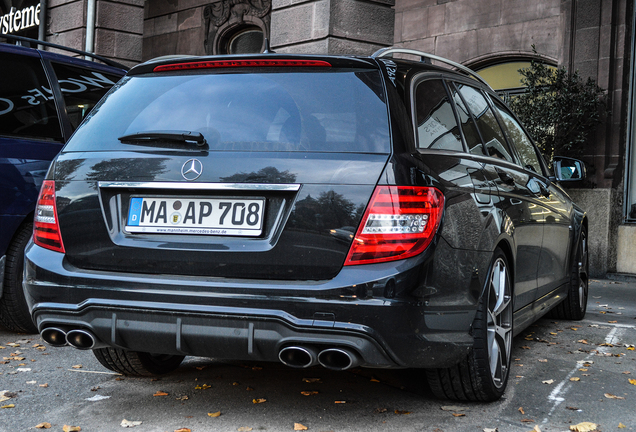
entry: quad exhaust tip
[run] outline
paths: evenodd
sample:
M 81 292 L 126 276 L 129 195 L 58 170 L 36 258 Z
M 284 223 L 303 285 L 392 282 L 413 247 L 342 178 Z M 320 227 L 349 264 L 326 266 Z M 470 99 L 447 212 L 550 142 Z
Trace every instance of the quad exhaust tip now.
M 88 350 L 92 349 L 97 346 L 97 341 L 95 336 L 90 332 L 85 330 L 77 329 L 69 331 L 66 335 L 66 339 L 67 343 L 75 348 L 82 350 Z
M 360 359 L 358 355 L 352 351 L 345 348 L 329 348 L 320 352 L 318 356 L 318 362 L 324 367 L 328 369 L 341 371 L 356 367 L 360 364 Z
M 41 336 L 44 341 L 50 345 L 56 347 L 62 347 L 67 345 L 66 332 L 60 328 L 50 327 L 45 329 L 41 331 Z
M 279 353 L 279 358 L 282 363 L 288 366 L 296 368 L 306 368 L 317 364 L 317 354 L 316 350 L 310 347 L 294 346 L 290 346 L 282 349 Z

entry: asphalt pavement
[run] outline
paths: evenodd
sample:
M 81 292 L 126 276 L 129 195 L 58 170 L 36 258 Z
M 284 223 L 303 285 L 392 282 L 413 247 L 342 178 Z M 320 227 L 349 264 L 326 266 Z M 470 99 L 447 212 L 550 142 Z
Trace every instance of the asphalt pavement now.
M 508 388 L 503 399 L 494 403 L 461 403 L 434 399 L 421 376 L 410 370 L 382 371 L 367 369 L 335 373 L 319 367 L 297 370 L 275 363 L 220 362 L 212 359 L 188 357 L 177 371 L 157 379 L 123 377 L 105 370 L 95 359 L 91 352 L 46 346 L 38 335 L 16 334 L 0 329 L 0 398 L 0 432 L 33 431 L 50 425 L 50 431 L 74 430 L 106 432 L 126 430 L 127 425 L 132 432 L 215 431 L 291 431 L 305 427 L 310 431 L 478 431 L 493 432 L 568 431 L 585 422 L 593 423 L 598 431 L 635 431 L 636 424 L 636 282 L 595 280 L 591 282 L 587 316 L 581 321 L 540 320 L 514 339 L 513 364 Z

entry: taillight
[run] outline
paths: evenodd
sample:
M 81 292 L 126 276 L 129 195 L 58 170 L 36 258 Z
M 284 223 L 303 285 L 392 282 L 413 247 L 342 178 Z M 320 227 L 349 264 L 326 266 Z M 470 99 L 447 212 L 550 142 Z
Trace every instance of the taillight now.
M 59 222 L 56 209 L 55 188 L 55 182 L 51 180 L 45 180 L 42 185 L 35 210 L 34 225 L 34 242 L 38 245 L 54 251 L 65 253 L 59 226 Z
M 431 187 L 377 186 L 353 242 L 344 265 L 353 265 L 383 262 L 403 259 L 417 255 L 426 249 L 432 240 L 440 223 L 444 204 L 444 196 L 438 189 Z
M 317 60 L 272 59 L 265 59 L 261 60 L 218 60 L 202 61 L 161 65 L 154 68 L 152 72 L 162 72 L 180 70 L 202 69 L 213 68 L 259 67 L 331 67 L 331 64 L 325 61 Z

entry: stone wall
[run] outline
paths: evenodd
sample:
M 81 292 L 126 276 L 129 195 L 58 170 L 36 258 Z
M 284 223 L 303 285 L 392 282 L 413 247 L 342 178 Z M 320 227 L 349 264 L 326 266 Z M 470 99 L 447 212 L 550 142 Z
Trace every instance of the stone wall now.
M 557 60 L 561 56 L 564 38 L 560 0 L 529 1 L 525 0 L 458 0 L 449 2 L 437 0 L 396 0 L 395 11 L 395 45 L 407 48 L 420 50 L 466 64 L 501 53 L 508 55 L 516 52 L 531 53 L 533 43 L 539 52 Z
M 143 28 L 143 60 L 147 60 L 158 56 L 174 54 L 205 55 L 205 49 L 204 45 L 205 35 L 203 20 L 203 8 L 212 2 L 208 0 L 153 0 L 146 3 Z
M 588 240 L 590 272 L 592 277 L 602 277 L 606 274 L 616 272 L 617 254 L 617 245 L 619 240 L 618 227 L 621 220 L 622 206 L 622 191 L 614 189 L 568 189 L 567 191 L 572 198 L 582 209 L 586 211 L 589 223 Z
M 141 46 L 143 27 L 143 14 L 144 0 L 121 0 L 117 1 L 97 0 L 96 4 L 95 27 L 95 38 L 94 53 L 131 65 L 138 63 L 141 59 Z M 47 41 L 77 49 L 84 50 L 86 41 L 86 16 L 87 0 L 51 0 L 48 5 L 47 22 Z
M 291 53 L 350 54 L 368 55 L 383 47 L 393 45 L 393 25 L 394 21 L 393 0 L 372 0 L 368 1 L 352 0 L 272 0 L 272 35 L 271 40 L 272 48 L 278 52 Z

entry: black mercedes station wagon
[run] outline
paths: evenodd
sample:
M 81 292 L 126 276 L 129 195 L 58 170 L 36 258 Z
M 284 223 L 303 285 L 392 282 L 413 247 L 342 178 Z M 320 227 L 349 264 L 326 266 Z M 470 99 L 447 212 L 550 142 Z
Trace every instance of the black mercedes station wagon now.
M 515 116 L 477 75 L 461 65 L 416 51 L 388 47 L 369 57 L 263 54 L 242 56 L 163 58 L 135 66 L 92 111 L 54 161 L 43 184 L 37 205 L 33 240 L 26 250 L 24 287 L 32 316 L 43 338 L 51 345 L 90 349 L 105 368 L 129 375 L 154 375 L 175 370 L 186 355 L 246 361 L 279 361 L 297 369 L 319 364 L 334 371 L 356 367 L 416 369 L 426 376 L 437 396 L 462 400 L 493 401 L 503 395 L 510 371 L 512 337 L 547 312 L 564 319 L 582 319 L 586 311 L 588 274 L 585 213 L 575 205 L 557 182 L 583 179 L 585 166 L 578 160 L 557 158 L 553 175 Z M 417 61 L 394 58 L 394 54 L 417 56 Z

